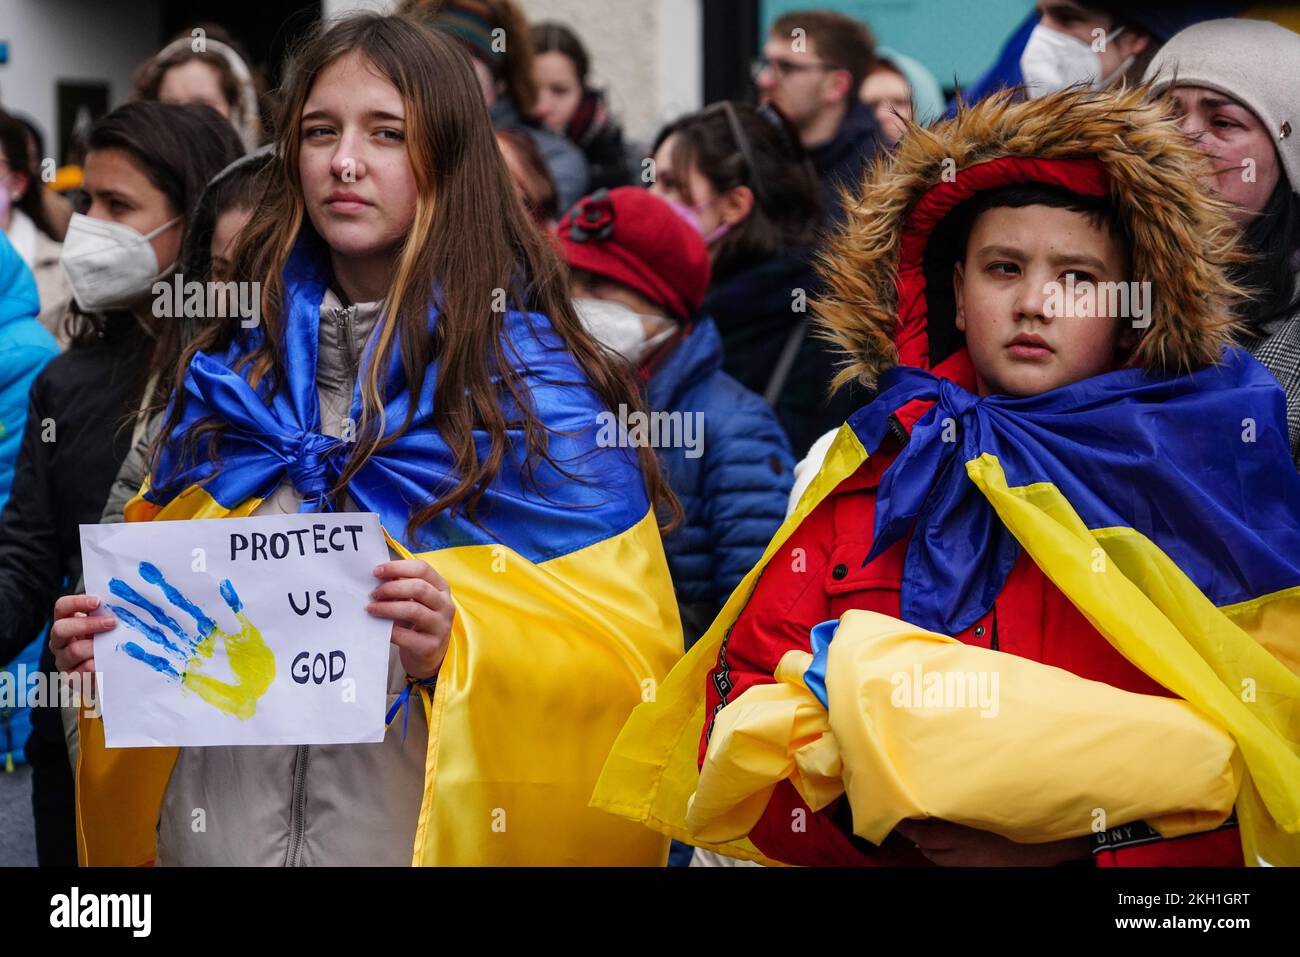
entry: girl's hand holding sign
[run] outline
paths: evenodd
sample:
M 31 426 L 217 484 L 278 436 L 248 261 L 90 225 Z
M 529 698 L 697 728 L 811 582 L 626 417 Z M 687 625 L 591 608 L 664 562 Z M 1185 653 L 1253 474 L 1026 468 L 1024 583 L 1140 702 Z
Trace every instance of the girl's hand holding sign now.
M 373 574 L 382 582 L 371 594 L 371 602 L 366 609 L 372 616 L 393 620 L 391 642 L 398 647 L 402 666 L 411 678 L 428 679 L 437 674 L 445 656 L 455 613 L 449 584 L 426 562 L 416 559 L 389 561 L 376 567 Z

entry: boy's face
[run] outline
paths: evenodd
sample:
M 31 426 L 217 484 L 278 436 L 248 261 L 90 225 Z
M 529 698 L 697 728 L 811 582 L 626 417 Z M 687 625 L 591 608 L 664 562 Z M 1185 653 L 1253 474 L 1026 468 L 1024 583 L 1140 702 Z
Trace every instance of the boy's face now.
M 993 208 L 980 215 L 972 226 L 964 259 L 953 268 L 958 328 L 965 333 L 967 346 L 976 374 L 979 394 L 1036 395 L 1113 369 L 1121 341 L 1121 319 L 1107 314 L 1107 295 L 1085 295 L 1087 284 L 1128 280 L 1124 245 L 1103 225 L 1094 225 L 1084 213 L 1037 205 L 1020 208 Z M 1070 273 L 1074 282 L 1074 300 L 1065 303 Z

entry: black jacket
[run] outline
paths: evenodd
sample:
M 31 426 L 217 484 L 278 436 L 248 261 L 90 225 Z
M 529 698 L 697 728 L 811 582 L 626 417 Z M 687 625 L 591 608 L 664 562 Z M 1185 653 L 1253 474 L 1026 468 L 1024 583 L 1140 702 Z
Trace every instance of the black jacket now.
M 760 396 L 766 396 L 782 355 L 793 336 L 800 337 L 796 355 L 773 406 L 798 461 L 818 437 L 843 423 L 848 415 L 867 402 L 869 395 L 858 386 L 846 386 L 829 399 L 826 392 L 837 370 L 834 347 L 819 337 L 810 321 L 819 283 L 811 263 L 810 250 L 793 250 L 735 272 L 715 282 L 709 288 L 700 311 L 714 318 L 723 341 L 723 370 Z M 801 301 L 805 310 L 795 311 Z
M 122 424 L 139 402 L 139 371 L 146 358 L 144 334 L 131 315 L 110 315 L 104 336 L 92 344 L 72 347 L 49 362 L 34 382 L 11 495 L 0 516 L 0 663 L 9 661 L 38 635 L 50 617 L 55 600 L 76 585 L 81 576 L 79 525 L 98 523 L 108 492 L 130 444 L 131 426 Z M 33 711 L 33 732 L 29 750 L 34 765 L 47 747 L 63 751 L 63 735 L 58 708 L 38 708 Z M 53 671 L 53 654 L 45 647 L 40 666 L 46 673 Z
M 881 132 L 872 107 L 856 101 L 847 112 L 834 139 L 808 151 L 820 182 L 822 206 L 827 220 L 833 223 L 843 222 L 843 212 L 839 191 L 843 185 L 855 190 L 859 187 L 864 171 L 881 147 Z
M 602 188 L 609 189 L 633 184 L 639 170 L 633 156 L 639 150 L 626 144 L 622 129 L 610 113 L 603 94 L 598 91 L 586 91 L 565 132 L 566 136 L 581 148 L 587 161 L 589 174 L 588 190 L 592 192 Z

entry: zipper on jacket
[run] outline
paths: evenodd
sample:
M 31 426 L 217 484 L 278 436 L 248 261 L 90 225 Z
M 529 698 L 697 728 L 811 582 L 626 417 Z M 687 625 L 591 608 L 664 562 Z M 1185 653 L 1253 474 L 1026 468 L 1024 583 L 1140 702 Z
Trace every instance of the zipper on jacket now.
M 309 754 L 309 746 L 298 746 L 296 750 L 294 771 L 288 848 L 286 853 L 285 866 L 295 867 L 300 865 L 301 850 L 305 828 L 306 776 Z
M 999 650 L 996 603 L 993 608 L 993 612 L 991 624 L 991 633 L 990 648 L 995 651 Z
M 899 441 L 901 445 L 907 445 L 910 441 L 910 433 L 906 430 L 895 416 L 891 415 L 887 421 L 890 431 Z
M 339 310 L 336 319 L 340 344 L 343 349 L 349 375 L 355 376 L 357 361 L 354 328 L 356 305 L 350 305 Z

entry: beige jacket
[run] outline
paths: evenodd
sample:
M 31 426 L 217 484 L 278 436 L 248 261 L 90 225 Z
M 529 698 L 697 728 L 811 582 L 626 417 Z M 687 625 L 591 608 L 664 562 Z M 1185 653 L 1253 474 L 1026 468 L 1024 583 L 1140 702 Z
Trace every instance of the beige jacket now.
M 61 334 L 60 320 L 71 303 L 71 289 L 60 264 L 62 244 L 39 230 L 30 218 L 15 208 L 11 213 L 11 222 L 7 235 L 15 249 L 32 271 L 36 283 L 39 302 L 38 320 L 57 338 L 61 349 L 67 347 L 67 337 Z

